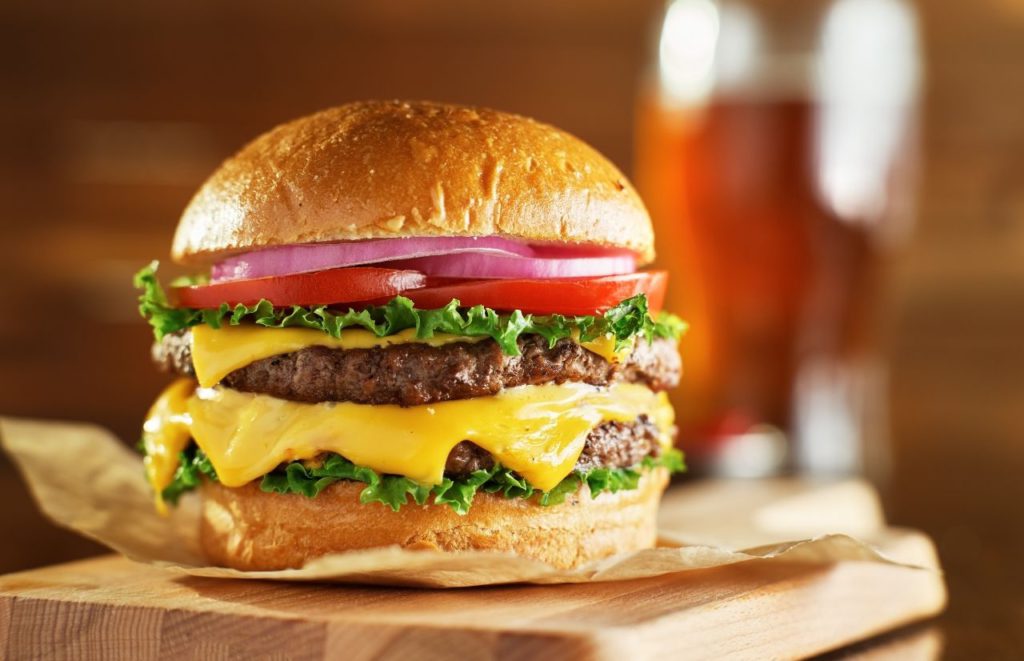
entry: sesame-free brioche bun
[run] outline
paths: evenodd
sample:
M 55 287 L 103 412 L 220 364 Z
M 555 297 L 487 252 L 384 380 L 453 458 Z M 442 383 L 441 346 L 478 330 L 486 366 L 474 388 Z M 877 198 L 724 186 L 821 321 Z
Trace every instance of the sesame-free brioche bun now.
M 309 560 L 334 553 L 392 545 L 413 550 L 454 551 L 477 550 L 510 552 L 562 568 L 576 567 L 601 558 L 652 547 L 656 540 L 656 516 L 660 498 L 669 478 L 666 470 L 658 467 L 645 473 L 636 489 L 591 496 L 585 485 L 561 504 L 544 507 L 531 500 L 507 499 L 499 494 L 477 493 L 467 515 L 459 516 L 447 506 L 407 504 L 396 513 L 380 503 L 360 504 L 358 495 L 365 485 L 357 482 L 336 482 L 312 499 L 293 494 L 264 493 L 254 482 L 239 488 L 227 488 L 215 482 L 206 482 L 202 489 L 201 545 L 212 563 L 242 570 L 271 570 L 301 567 Z
M 255 139 L 223 164 L 204 183 L 185 210 L 174 237 L 172 255 L 180 264 L 201 265 L 229 254 L 288 244 L 422 236 L 499 236 L 537 243 L 554 242 L 624 248 L 636 252 L 640 266 L 654 259 L 653 233 L 649 217 L 634 188 L 611 162 L 581 140 L 548 125 L 523 117 L 486 109 L 425 102 L 373 101 L 346 104 L 283 124 Z

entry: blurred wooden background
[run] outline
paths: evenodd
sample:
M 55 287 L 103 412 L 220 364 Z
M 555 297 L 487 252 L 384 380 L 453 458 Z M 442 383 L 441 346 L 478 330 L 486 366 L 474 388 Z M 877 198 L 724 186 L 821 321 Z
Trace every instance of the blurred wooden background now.
M 275 123 L 347 100 L 378 97 L 428 98 L 487 105 L 528 114 L 571 130 L 630 170 L 633 100 L 660 0 L 367 2 L 257 3 L 189 0 L 155 4 L 118 0 L 86 6 L 8 1 L 0 5 L 0 194 L 3 237 L 0 246 L 0 413 L 96 421 L 133 441 L 145 409 L 165 379 L 148 365 L 149 330 L 135 316 L 130 274 L 149 259 L 165 256 L 178 215 L 199 182 L 233 149 Z M 1009 656 L 1024 640 L 1024 571 L 1011 565 L 1024 550 L 1024 75 L 1024 3 L 1019 0 L 925 0 L 919 3 L 927 50 L 924 145 L 926 160 L 918 226 L 889 283 L 887 351 L 892 363 L 893 476 L 883 487 L 892 520 L 923 528 L 937 537 L 954 593 L 947 642 Z M 0 459 L 1 573 L 90 553 L 97 548 L 42 522 L 11 467 Z M 989 636 L 988 625 L 1016 633 Z

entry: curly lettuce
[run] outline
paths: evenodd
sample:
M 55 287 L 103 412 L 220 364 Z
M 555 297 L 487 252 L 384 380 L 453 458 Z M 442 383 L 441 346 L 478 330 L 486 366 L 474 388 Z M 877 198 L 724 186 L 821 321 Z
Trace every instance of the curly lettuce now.
M 157 340 L 168 334 L 201 324 L 213 327 L 251 323 L 272 328 L 303 327 L 319 330 L 337 338 L 345 328 L 363 328 L 381 338 L 414 328 L 418 339 L 427 339 L 438 333 L 475 337 L 491 337 L 507 355 L 519 355 L 517 339 L 524 334 L 541 335 L 553 347 L 560 339 L 574 337 L 583 342 L 610 335 L 614 338 L 617 350 L 629 345 L 637 338 L 678 338 L 685 330 L 686 324 L 674 315 L 664 312 L 653 318 L 649 312 L 646 295 L 640 294 L 623 301 L 603 314 L 594 316 L 532 315 L 516 311 L 506 315 L 480 305 L 464 308 L 454 299 L 446 306 L 436 309 L 417 309 L 409 298 L 397 296 L 384 305 L 356 309 L 340 310 L 326 305 L 275 307 L 265 299 L 253 305 L 222 305 L 215 309 L 180 308 L 171 305 L 156 275 L 158 263 L 154 261 L 135 274 L 134 285 L 140 289 L 139 312 L 152 326 Z
M 290 462 L 263 476 L 259 488 L 265 492 L 302 495 L 313 499 L 330 485 L 343 480 L 360 482 L 366 485 L 360 493 L 360 503 L 381 503 L 396 512 L 411 502 L 425 506 L 432 495 L 434 505 L 447 505 L 459 515 L 466 515 L 477 492 L 499 494 L 508 499 L 535 499 L 540 506 L 558 505 L 585 484 L 594 498 L 605 492 L 615 493 L 637 488 L 642 472 L 661 466 L 673 473 L 685 471 L 682 452 L 672 449 L 657 457 L 647 457 L 638 465 L 628 468 L 597 468 L 586 471 L 574 471 L 550 491 L 539 491 L 514 472 L 498 464 L 486 470 L 479 470 L 459 479 L 444 478 L 439 485 L 426 486 L 402 476 L 380 474 L 370 468 L 359 466 L 336 454 L 330 454 L 320 465 L 308 466 L 301 462 Z M 197 487 L 203 478 L 216 480 L 217 476 L 206 455 L 194 445 L 180 454 L 181 464 L 172 481 L 161 493 L 166 501 L 176 504 L 182 494 Z
M 162 500 L 176 505 L 183 494 L 198 487 L 204 477 L 216 481 L 218 476 L 208 457 L 194 444 L 190 444 L 187 449 L 179 453 L 179 464 L 172 479 L 171 483 L 162 490 L 161 494 Z M 145 453 L 144 446 L 139 448 Z

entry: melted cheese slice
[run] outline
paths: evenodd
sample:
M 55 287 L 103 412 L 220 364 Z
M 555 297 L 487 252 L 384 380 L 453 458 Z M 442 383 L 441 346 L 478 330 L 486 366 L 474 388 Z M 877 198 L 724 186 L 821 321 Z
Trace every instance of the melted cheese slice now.
M 144 468 L 147 479 L 154 489 L 157 509 L 162 513 L 166 513 L 166 506 L 162 498 L 162 490 L 171 483 L 179 463 L 179 453 L 185 449 L 191 440 L 191 419 L 187 411 L 187 404 L 196 388 L 194 380 L 182 378 L 177 380 L 165 389 L 150 408 L 143 426 L 143 442 L 146 452 L 144 459 Z
M 366 349 L 414 342 L 437 346 L 455 342 L 474 342 L 485 338 L 469 338 L 455 335 L 439 334 L 427 339 L 417 339 L 415 329 L 408 329 L 390 336 L 380 337 L 364 329 L 350 328 L 343 330 L 337 339 L 322 331 L 308 328 L 268 328 L 257 326 L 223 326 L 218 329 L 199 324 L 191 329 L 191 347 L 193 364 L 200 386 L 207 387 L 215 385 L 231 372 L 262 359 L 277 355 L 289 353 L 313 346 L 321 346 L 334 349 Z
M 453 342 L 477 342 L 488 338 L 441 334 L 425 339 L 417 339 L 415 329 L 408 329 L 382 338 L 364 329 L 349 328 L 342 331 L 339 339 L 319 330 L 306 328 L 267 328 L 256 326 L 224 326 L 217 329 L 202 324 L 192 328 L 191 353 L 196 376 L 202 388 L 214 386 L 230 373 L 254 362 L 269 357 L 293 352 L 312 346 L 321 346 L 334 349 L 366 349 L 416 342 L 438 347 Z M 586 348 L 612 362 L 617 362 L 627 357 L 632 350 L 632 344 L 616 352 L 614 338 L 610 335 L 580 344 Z
M 176 394 L 171 398 L 179 408 L 173 421 L 188 420 L 190 434 L 208 456 L 224 486 L 235 487 L 251 482 L 287 461 L 312 459 L 323 452 L 332 452 L 381 473 L 404 475 L 425 485 L 441 482 L 446 460 L 454 445 L 468 439 L 491 453 L 500 463 L 520 473 L 533 486 L 544 491 L 553 488 L 573 470 L 590 430 L 604 421 L 631 422 L 643 413 L 652 417 L 662 434 L 662 443 L 669 444 L 674 415 L 665 393 L 655 393 L 640 384 L 619 384 L 605 389 L 581 384 L 513 387 L 493 396 L 404 408 L 392 405 L 367 405 L 348 403 L 303 404 L 224 388 L 201 388 L 184 401 Z M 161 448 L 153 463 L 172 461 L 173 467 L 161 469 L 157 476 L 172 475 L 177 453 Z M 180 442 L 177 426 L 168 429 L 168 446 Z M 169 482 L 154 482 L 154 488 L 161 488 Z
M 616 350 L 616 342 L 615 337 L 609 333 L 601 337 L 578 343 L 584 348 L 602 357 L 609 362 L 614 364 L 626 360 L 634 350 L 637 338 L 635 337 L 621 348 Z

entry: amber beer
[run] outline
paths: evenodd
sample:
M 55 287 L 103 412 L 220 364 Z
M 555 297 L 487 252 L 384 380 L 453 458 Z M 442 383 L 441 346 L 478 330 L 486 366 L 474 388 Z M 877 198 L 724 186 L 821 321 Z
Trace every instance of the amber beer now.
M 814 129 L 816 105 L 808 100 L 720 100 L 698 109 L 668 109 L 655 101 L 640 104 L 638 119 L 636 178 L 655 222 L 659 266 L 671 271 L 667 308 L 679 311 L 692 327 L 681 344 L 686 377 L 676 395 L 682 444 L 698 464 L 729 440 L 756 430 L 772 432 L 789 443 L 807 421 L 801 406 L 856 406 L 857 393 L 858 373 L 872 354 L 872 314 L 877 268 L 877 219 L 840 217 L 822 201 Z M 810 411 L 841 427 L 857 411 Z M 831 390 L 817 397 L 806 388 Z

